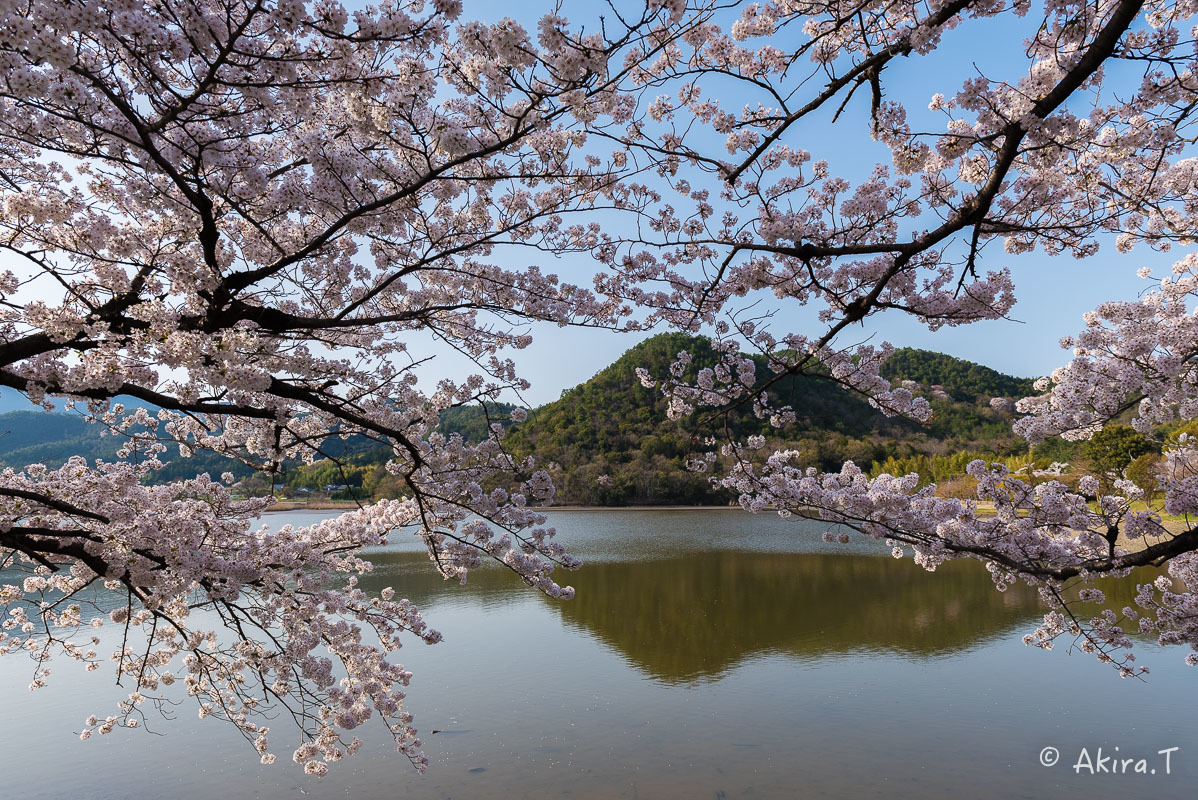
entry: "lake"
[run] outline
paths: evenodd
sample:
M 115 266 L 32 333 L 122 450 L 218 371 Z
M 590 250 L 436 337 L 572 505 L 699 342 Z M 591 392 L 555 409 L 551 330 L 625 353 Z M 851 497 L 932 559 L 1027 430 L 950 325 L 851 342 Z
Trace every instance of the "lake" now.
M 251 747 L 226 725 L 197 719 L 193 704 L 180 705 L 176 719 L 81 742 L 76 735 L 85 715 L 110 713 L 123 692 L 101 673 L 85 675 L 76 665 L 59 660 L 48 688 L 26 692 L 32 666 L 20 657 L 0 658 L 2 797 L 21 798 L 418 798 L 772 798 L 813 797 L 1192 798 L 1198 773 L 1198 672 L 1181 663 L 1186 651 L 1142 643 L 1138 661 L 1153 669 L 1146 681 L 1126 680 L 1085 654 L 1027 648 L 1020 641 L 1042 614 L 1036 595 L 1020 586 L 999 594 L 980 563 L 951 563 L 931 574 L 870 541 L 837 546 L 820 541 L 826 522 L 711 510 L 551 511 L 559 536 L 587 566 L 561 579 L 579 590 L 574 601 L 554 601 L 532 592 L 502 567 L 475 571 L 465 587 L 435 576 L 418 542 L 404 540 L 370 554 L 377 570 L 360 582 L 368 592 L 388 586 L 417 603 L 446 640 L 435 646 L 409 642 L 399 658 L 414 674 L 408 701 L 431 763 L 423 776 L 392 750 L 385 732 L 367 726 L 361 754 L 332 767 L 329 778 L 308 778 L 290 761 L 281 719 L 271 738 L 280 763 L 261 767 Z M 1101 774 L 1100 755 L 1144 759 L 1155 774 Z M 271 524 L 311 522 L 329 511 L 269 514 Z M 1134 579 L 1108 591 L 1119 607 L 1131 601 Z M 1057 747 L 1060 761 L 1048 768 L 1040 763 L 1044 748 Z M 1084 748 L 1095 770 L 1074 770 Z

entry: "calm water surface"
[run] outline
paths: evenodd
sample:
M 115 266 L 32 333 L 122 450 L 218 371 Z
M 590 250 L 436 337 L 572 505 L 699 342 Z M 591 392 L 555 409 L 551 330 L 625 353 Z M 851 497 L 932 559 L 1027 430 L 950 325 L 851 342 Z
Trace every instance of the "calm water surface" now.
M 1153 668 L 1148 682 L 1122 680 L 1089 656 L 1027 649 L 1019 641 L 1041 615 L 1035 595 L 1019 589 L 997 594 L 980 564 L 952 563 L 931 574 L 861 543 L 842 547 L 818 541 L 826 524 L 729 510 L 657 511 L 552 512 L 560 536 L 588 565 L 569 577 L 579 596 L 565 603 L 534 595 L 502 568 L 479 570 L 464 588 L 435 577 L 417 543 L 404 541 L 372 554 L 377 570 L 361 582 L 368 592 L 390 586 L 419 604 L 446 642 L 432 647 L 409 643 L 401 660 L 415 673 L 408 704 L 423 734 L 431 769 L 419 776 L 376 730 L 360 753 L 319 782 L 296 773 L 279 721 L 273 741 L 281 763 L 263 768 L 249 746 L 226 725 L 195 720 L 194 706 L 180 705 L 178 720 L 151 724 L 165 737 L 129 730 L 81 743 L 75 735 L 87 713 L 106 715 L 123 693 L 104 678 L 61 661 L 48 687 L 32 695 L 25 691 L 31 666 L 16 658 L 1 659 L 0 797 L 9 798 L 444 798 L 773 798 L 814 797 L 1191 798 L 1198 794 L 1198 673 L 1180 663 L 1184 652 L 1143 645 L 1139 660 Z M 1081 748 L 1148 760 L 1156 775 L 1075 773 Z M 312 522 L 319 512 L 270 515 L 273 524 Z M 1042 767 L 1039 753 L 1050 744 L 1062 753 L 1055 767 Z M 1134 579 L 1110 593 L 1120 607 L 1132 598 Z M 1176 746 L 1168 776 L 1160 750 Z

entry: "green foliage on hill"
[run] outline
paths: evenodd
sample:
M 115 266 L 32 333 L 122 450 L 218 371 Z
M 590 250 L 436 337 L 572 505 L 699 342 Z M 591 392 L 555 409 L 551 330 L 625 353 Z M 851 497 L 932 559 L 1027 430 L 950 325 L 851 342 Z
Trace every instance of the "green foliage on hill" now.
M 880 373 L 889 380 L 911 380 L 925 387 L 940 386 L 955 399 L 973 402 L 980 397 L 1009 397 L 1020 398 L 1036 394 L 1033 379 L 1012 377 L 998 372 L 988 367 L 940 353 L 910 348 L 900 348 L 895 351 Z
M 497 423 L 507 425 L 509 416 L 515 406 L 510 404 L 488 402 L 485 406 L 475 405 L 450 408 L 441 412 L 438 430 L 445 435 L 459 434 L 468 442 L 476 443 L 485 439 L 489 432 L 489 425 Z
M 536 410 L 526 423 L 512 428 L 506 443 L 515 456 L 534 455 L 554 476 L 560 502 L 605 505 L 636 503 L 724 503 L 735 498 L 710 489 L 705 475 L 686 472 L 684 462 L 706 435 L 744 439 L 753 434 L 766 436 L 772 445 L 796 448 L 803 464 L 834 471 L 847 459 L 866 467 L 890 457 L 910 457 L 974 449 L 1005 457 L 1025 450 L 1027 446 L 1010 432 L 1010 419 L 991 409 L 983 399 L 998 394 L 997 389 L 1009 389 L 1019 395 L 1031 393 L 1030 382 L 937 354 L 906 349 L 892 380 L 935 378 L 940 386 L 952 385 L 951 397 L 931 399 L 935 415 L 928 426 L 884 416 L 859 396 L 824 378 L 809 376 L 786 378 L 770 389 L 774 404 L 788 404 L 796 411 L 797 423 L 779 431 L 744 408 L 720 416 L 698 411 L 686 420 L 670 421 L 665 414 L 666 404 L 659 390 L 642 386 L 634 371 L 641 366 L 657 379 L 665 377 L 678 351 L 685 350 L 692 356 L 691 373 L 718 360 L 707 338 L 665 333 L 640 343 L 588 381 L 563 393 L 560 399 Z M 758 361 L 758 381 L 771 377 L 763 361 Z
M 528 442 L 528 450 L 546 455 L 576 448 L 601 453 L 626 453 L 637 449 L 671 457 L 690 451 L 693 441 L 704 432 L 695 428 L 711 415 L 700 412 L 676 423 L 665 418 L 666 403 L 659 389 L 642 386 L 634 371 L 640 366 L 657 379 L 665 378 L 677 352 L 684 350 L 692 356 L 691 376 L 701 368 L 714 366 L 718 359 L 707 338 L 679 334 L 660 334 L 635 346 L 588 381 L 564 392 L 559 400 L 537 409 L 527 422 L 512 434 Z M 861 399 L 825 379 L 801 376 L 782 380 L 770 393 L 775 403 L 792 405 L 798 417 L 797 428 L 858 436 L 884 433 L 895 436 L 918 428 L 905 420 L 887 419 Z M 775 433 L 766 420 L 757 419 L 747 407 L 718 422 L 739 438 L 754 434 L 771 435 Z M 758 381 L 764 381 L 769 375 L 762 359 L 758 364 Z

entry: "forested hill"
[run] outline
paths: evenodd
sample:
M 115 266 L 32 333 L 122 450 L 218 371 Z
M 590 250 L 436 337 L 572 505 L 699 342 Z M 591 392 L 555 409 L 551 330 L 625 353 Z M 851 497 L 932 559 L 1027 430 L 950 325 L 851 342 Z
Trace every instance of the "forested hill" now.
M 1035 394 L 1034 379 L 1014 377 L 1000 373 L 988 367 L 943 354 L 919 349 L 903 348 L 895 351 L 883 367 L 881 374 L 891 382 L 910 380 L 926 387 L 939 386 L 956 399 L 972 401 L 982 396 L 1023 398 Z
M 990 396 L 1021 397 L 1033 392 L 1030 379 L 1015 378 L 969 362 L 927 351 L 904 349 L 895 353 L 897 363 L 887 374 L 892 381 L 913 380 L 928 395 L 935 411 L 927 427 L 883 415 L 858 396 L 823 378 L 800 377 L 783 380 L 772 393 L 774 402 L 794 407 L 797 423 L 779 432 L 746 410 L 721 419 L 707 419 L 701 411 L 680 422 L 668 420 L 661 391 L 641 386 L 635 368 L 644 367 L 656 378 L 665 377 L 677 351 L 686 350 L 692 357 L 691 371 L 715 364 L 716 357 L 707 338 L 665 333 L 641 343 L 585 383 L 564 392 L 559 400 L 533 411 L 527 422 L 513 429 L 506 442 L 516 455 L 535 455 L 543 465 L 551 465 L 561 501 L 587 504 L 721 501 L 710 493 L 705 476 L 686 473 L 681 464 L 704 434 L 721 435 L 725 426 L 739 439 L 755 433 L 797 448 L 810 465 L 833 470 L 850 459 L 864 466 L 890 458 L 970 450 L 1006 455 L 1025 448 L 1010 432 L 1010 419 L 988 407 Z M 758 361 L 759 381 L 769 374 L 763 360 Z
M 1025 448 L 1009 431 L 1010 419 L 988 406 L 990 396 L 1020 397 L 1032 393 L 1031 380 L 1004 375 L 983 366 L 925 350 L 899 349 L 883 373 L 892 381 L 914 380 L 933 404 L 934 417 L 928 426 L 884 416 L 860 397 L 818 376 L 789 378 L 773 389 L 773 401 L 794 407 L 797 423 L 779 431 L 745 410 L 714 420 L 701 411 L 682 421 L 669 421 L 660 389 L 642 387 L 634 370 L 643 366 L 654 378 L 663 379 L 680 349 L 692 354 L 691 372 L 717 362 L 707 338 L 664 333 L 640 343 L 586 382 L 563 392 L 560 399 L 532 411 L 526 422 L 511 429 L 505 443 L 515 456 L 532 455 L 553 474 L 560 503 L 592 504 L 726 502 L 728 498 L 711 492 L 705 476 L 685 471 L 683 462 L 705 435 L 723 435 L 726 427 L 738 440 L 760 433 L 772 443 L 798 449 L 807 464 L 830 470 L 851 459 L 864 467 L 888 459 L 969 451 L 1003 456 Z M 0 415 L 0 463 L 16 467 L 38 462 L 55 465 L 76 454 L 92 458 L 113 458 L 120 441 L 103 436 L 76 415 L 24 411 Z M 275 487 L 318 494 L 331 485 L 348 485 L 356 496 L 388 493 L 399 489 L 381 467 L 387 455 L 350 439 L 342 465 L 290 466 Z M 488 422 L 506 419 L 512 407 L 496 403 L 484 414 L 480 408 L 455 409 L 443 416 L 442 432 L 476 440 L 486 435 Z M 247 469 L 209 455 L 172 461 L 157 478 L 164 479 L 229 469 L 240 477 L 248 477 Z M 759 381 L 770 375 L 762 360 L 758 363 Z M 260 489 L 271 484 L 259 478 Z
M 560 399 L 533 411 L 528 422 L 514 430 L 509 442 L 526 444 L 525 449 L 545 457 L 576 450 L 601 453 L 642 451 L 670 453 L 689 448 L 694 436 L 709 433 L 696 427 L 705 415 L 701 412 L 684 421 L 672 422 L 666 416 L 666 402 L 659 389 L 643 387 L 634 370 L 644 367 L 657 381 L 669 376 L 668 369 L 679 351 L 686 350 L 692 357 L 690 373 L 716 364 L 717 357 L 708 338 L 664 333 L 637 345 L 585 383 L 563 392 Z M 862 399 L 821 378 L 801 377 L 784 380 L 773 394 L 775 400 L 793 406 L 799 418 L 795 430 L 843 433 L 847 435 L 884 435 L 896 437 L 919 429 L 907 421 L 885 418 Z M 732 432 L 739 438 L 754 434 L 772 435 L 776 432 L 746 409 L 726 420 Z M 763 361 L 758 364 L 758 378 L 763 381 L 768 373 Z
M 67 413 L 49 413 L 38 410 L 19 410 L 0 414 L 0 459 L 13 466 L 37 462 L 58 464 L 75 454 L 88 458 L 111 457 L 119 447 L 115 440 L 98 437 L 98 432 L 78 415 Z

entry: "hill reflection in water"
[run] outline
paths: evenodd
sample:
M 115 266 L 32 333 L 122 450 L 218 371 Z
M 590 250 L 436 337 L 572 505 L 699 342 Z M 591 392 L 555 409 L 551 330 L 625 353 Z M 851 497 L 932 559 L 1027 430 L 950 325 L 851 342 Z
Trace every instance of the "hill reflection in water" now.
M 420 606 L 466 603 L 493 606 L 526 602 L 533 595 L 556 610 L 565 624 L 601 641 L 645 676 L 668 683 L 687 683 L 717 679 L 735 666 L 758 655 L 778 654 L 797 659 L 836 657 L 855 652 L 888 652 L 919 660 L 960 653 L 1022 627 L 1031 630 L 1043 612 L 1035 592 L 1020 584 L 998 593 L 984 568 L 975 561 L 949 562 L 931 574 L 908 559 L 833 553 L 767 553 L 728 550 L 685 553 L 672 558 L 591 563 L 569 577 L 578 595 L 565 603 L 534 595 L 506 570 L 489 567 L 472 572 L 467 586 L 448 585 L 430 571 L 427 557 L 417 553 L 372 553 L 377 571 L 361 580 L 364 589 L 375 592 L 388 584 Z M 1125 604 L 1144 575 L 1106 584 L 1114 606 Z
M 723 551 L 687 554 L 674 559 L 596 564 L 582 570 L 574 582 L 579 594 L 573 601 L 557 606 L 566 623 L 586 629 L 618 651 L 647 676 L 669 682 L 687 682 L 716 678 L 749 657 L 772 652 L 802 659 L 840 655 L 859 650 L 884 650 L 921 658 L 965 650 L 1037 615 L 1038 603 L 1035 593 L 1023 587 L 999 594 L 979 564 L 953 563 L 931 574 L 908 561 L 856 555 L 814 554 L 770 554 Z

